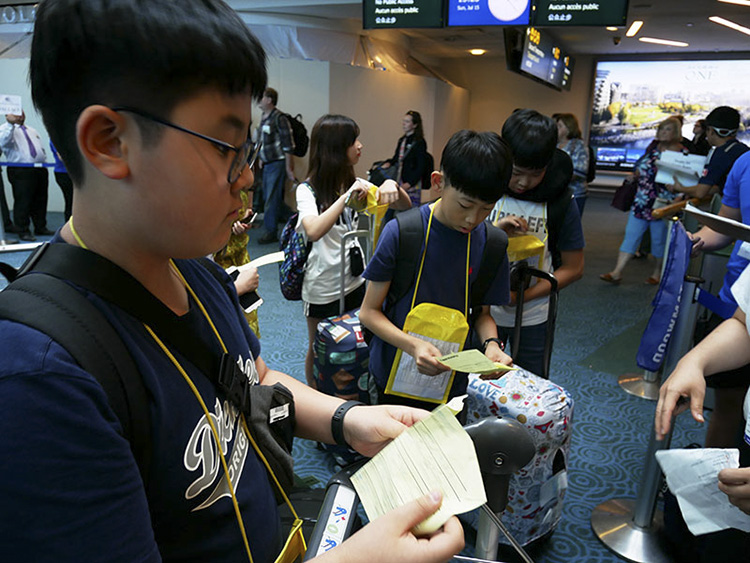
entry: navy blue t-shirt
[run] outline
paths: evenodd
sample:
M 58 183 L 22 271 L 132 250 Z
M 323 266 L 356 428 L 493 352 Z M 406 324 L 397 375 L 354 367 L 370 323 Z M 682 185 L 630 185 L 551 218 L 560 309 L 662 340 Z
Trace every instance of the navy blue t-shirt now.
M 428 246 L 415 304 L 428 302 L 463 311 L 465 307 L 467 235 L 445 226 L 433 216 Z M 363 275 L 368 280 L 379 282 L 392 281 L 399 247 L 398 221 L 389 221 L 384 228 L 374 254 Z M 381 389 L 385 388 L 397 349 L 375 336 L 370 344 L 370 372 Z M 482 301 L 483 305 L 506 304 L 510 300 L 508 259 L 506 255 L 494 280 Z M 486 240 L 486 223 L 481 223 L 471 234 L 470 267 L 469 284 L 473 283 L 477 276 Z M 414 286 L 401 298 L 387 314 L 395 326 L 401 328 L 410 309 Z M 466 385 L 466 377 L 455 377 L 450 396 L 463 393 Z M 430 205 L 420 207 L 425 234 L 430 213 Z M 421 246 L 419 257 L 424 249 L 424 241 Z
M 88 373 L 82 370 L 66 351 L 48 337 L 23 325 L 0 320 L 0 488 L 0 519 L 3 523 L 0 544 L 2 559 L 17 561 L 209 561 L 234 562 L 248 559 L 213 436 L 201 406 L 179 372 L 136 319 L 92 294 L 86 295 L 112 323 L 135 360 L 150 396 L 153 454 L 146 491 L 128 443 L 119 433 L 121 427 L 100 384 Z M 175 355 L 198 389 L 220 436 L 255 562 L 273 561 L 279 552 L 282 539 L 278 512 L 267 473 L 242 431 L 236 410 L 217 396 L 210 381 L 179 354 Z M 237 358 L 247 375 L 258 377 L 254 364 L 261 346 L 225 290 L 205 268 L 192 260 L 175 262 L 208 311 L 232 357 Z M 191 299 L 190 312 L 179 319 L 213 346 L 219 346 L 205 319 Z
M 739 157 L 750 149 L 750 147 L 735 139 L 715 148 L 711 157 L 704 168 L 703 175 L 699 182 L 705 185 L 717 185 L 722 191 L 730 170 L 735 162 Z

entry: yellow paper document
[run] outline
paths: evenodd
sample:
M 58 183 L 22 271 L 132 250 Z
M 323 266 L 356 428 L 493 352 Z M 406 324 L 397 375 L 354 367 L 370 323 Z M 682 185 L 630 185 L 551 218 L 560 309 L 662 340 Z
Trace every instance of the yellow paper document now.
M 440 490 L 443 495 L 442 505 L 438 511 L 413 529 L 416 534 L 428 534 L 437 530 L 453 515 L 470 511 L 486 502 L 485 492 L 478 462 L 472 441 L 446 405 L 441 405 L 428 417 L 406 430 L 353 475 L 351 479 L 369 519 L 373 520 L 389 511 L 435 490 Z
M 448 366 L 453 370 L 467 373 L 486 374 L 512 370 L 516 368 L 492 361 L 480 351 L 475 349 L 471 349 L 451 354 L 438 358 L 438 361 Z

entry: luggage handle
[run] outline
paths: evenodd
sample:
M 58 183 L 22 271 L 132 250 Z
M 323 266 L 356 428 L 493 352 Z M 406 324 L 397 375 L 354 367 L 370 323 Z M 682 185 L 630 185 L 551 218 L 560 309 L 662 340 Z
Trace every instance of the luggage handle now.
M 347 232 L 342 236 L 341 245 L 340 278 L 339 314 L 342 315 L 345 311 L 345 291 L 346 275 L 347 245 L 349 239 L 361 237 L 361 238 L 365 238 L 369 237 L 370 233 L 369 229 L 359 229 Z M 365 258 L 369 258 L 368 254 L 365 251 Z
M 516 296 L 516 307 L 515 320 L 511 350 L 511 357 L 515 358 L 519 350 L 521 333 L 524 303 L 523 299 L 526 283 L 532 276 L 546 280 L 551 284 L 545 341 L 543 372 L 540 376 L 544 378 L 549 378 L 551 355 L 553 346 L 558 300 L 558 281 L 552 273 L 529 267 L 525 262 L 521 262 L 512 267 L 511 277 L 517 274 L 520 281 L 519 286 L 520 288 Z

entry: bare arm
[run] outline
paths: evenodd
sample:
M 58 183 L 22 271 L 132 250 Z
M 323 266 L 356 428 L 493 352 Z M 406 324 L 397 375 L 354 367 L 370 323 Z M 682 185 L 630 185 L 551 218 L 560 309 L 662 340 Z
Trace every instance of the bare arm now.
M 717 232 L 705 226 L 691 236 L 693 243 L 693 252 L 704 251 L 711 251 L 723 248 L 734 241 L 732 237 Z M 717 215 L 742 222 L 741 209 L 722 205 Z
M 484 342 L 490 338 L 498 338 L 497 327 L 490 313 L 490 306 L 484 305 L 474 323 L 474 327 L 480 342 Z M 496 342 L 489 342 L 484 353 L 491 361 L 502 363 L 506 365 L 512 365 L 512 358 L 505 353 Z
M 368 189 L 365 185 L 356 180 L 349 189 L 345 192 L 322 213 L 318 215 L 311 215 L 307 216 L 302 219 L 302 224 L 308 239 L 314 242 L 325 236 L 335 224 L 338 218 L 343 212 L 349 197 L 366 197 Z
M 655 415 L 655 429 L 657 439 L 662 439 L 670 429 L 672 418 L 687 409 L 687 404 L 677 405 L 679 398 L 688 398 L 691 414 L 696 421 L 703 422 L 703 403 L 705 395 L 705 377 L 750 363 L 750 338 L 745 325 L 745 314 L 738 308 L 733 317 L 725 321 L 681 359 L 673 372 L 661 387 Z

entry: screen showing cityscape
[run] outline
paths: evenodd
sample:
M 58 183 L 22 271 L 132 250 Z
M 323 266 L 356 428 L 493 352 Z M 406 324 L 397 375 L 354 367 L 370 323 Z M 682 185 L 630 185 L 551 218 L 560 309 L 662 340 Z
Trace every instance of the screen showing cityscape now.
M 705 117 L 715 106 L 726 105 L 736 108 L 743 118 L 738 139 L 750 144 L 750 132 L 746 128 L 750 122 L 750 60 L 703 60 L 653 61 L 598 61 L 596 71 L 589 144 L 596 150 L 597 169 L 630 170 L 654 138 L 658 124 L 671 115 L 684 115 L 683 136 L 692 141 L 693 127 L 697 120 Z

